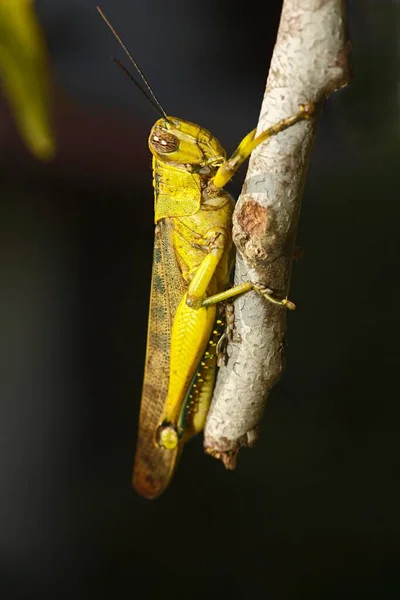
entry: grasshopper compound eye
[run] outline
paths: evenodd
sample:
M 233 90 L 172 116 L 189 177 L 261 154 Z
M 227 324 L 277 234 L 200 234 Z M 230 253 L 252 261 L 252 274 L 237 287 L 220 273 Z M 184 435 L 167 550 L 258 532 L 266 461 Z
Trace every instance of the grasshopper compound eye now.
M 177 151 L 179 147 L 179 141 L 177 137 L 173 134 L 160 128 L 154 128 L 153 134 L 150 138 L 150 142 L 152 146 L 157 153 L 165 154 Z

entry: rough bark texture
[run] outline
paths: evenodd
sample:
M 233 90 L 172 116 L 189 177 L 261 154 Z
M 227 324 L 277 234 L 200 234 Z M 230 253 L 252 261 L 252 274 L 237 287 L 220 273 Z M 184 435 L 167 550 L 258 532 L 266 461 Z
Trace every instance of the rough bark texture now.
M 310 121 L 302 121 L 255 149 L 251 157 L 245 182 L 235 210 L 233 225 L 233 238 L 237 248 L 235 283 L 247 281 L 266 285 L 273 290 L 276 297 L 285 297 L 289 284 L 293 252 L 305 177 L 318 117 L 314 116 Z M 227 365 L 220 369 L 212 403 L 206 425 L 204 445 L 207 452 L 222 460 L 227 468 L 234 468 L 240 447 L 253 445 L 257 438 L 257 430 L 270 391 L 281 375 L 284 364 L 284 338 L 286 326 L 286 311 L 267 302 L 258 294 L 251 292 L 235 301 L 235 317 L 237 340 L 229 344 Z M 347 38 L 344 0 L 284 0 L 280 24 L 258 125 L 258 133 L 280 120 L 297 112 L 300 104 L 313 102 L 320 105 L 330 93 L 348 83 L 349 75 L 349 44 Z

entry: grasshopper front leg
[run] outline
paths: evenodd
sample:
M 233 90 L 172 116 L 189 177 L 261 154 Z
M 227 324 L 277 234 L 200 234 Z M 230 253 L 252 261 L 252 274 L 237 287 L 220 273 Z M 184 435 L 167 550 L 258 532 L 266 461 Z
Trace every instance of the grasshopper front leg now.
M 226 160 L 219 168 L 214 177 L 212 183 L 215 187 L 220 188 L 224 187 L 230 180 L 240 167 L 247 159 L 255 148 L 263 142 L 290 127 L 296 123 L 310 118 L 315 113 L 315 105 L 311 103 L 309 104 L 301 105 L 297 113 L 290 117 L 283 119 L 274 125 L 264 131 L 256 137 L 256 128 L 252 131 L 242 140 L 230 159 Z

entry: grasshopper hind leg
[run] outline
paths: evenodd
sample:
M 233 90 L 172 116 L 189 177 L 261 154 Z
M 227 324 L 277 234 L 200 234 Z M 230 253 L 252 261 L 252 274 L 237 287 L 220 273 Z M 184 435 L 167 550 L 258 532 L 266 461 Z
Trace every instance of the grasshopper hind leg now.
M 180 418 L 179 429 L 182 440 L 186 441 L 204 429 L 205 423 L 212 397 L 215 381 L 218 362 L 218 343 L 225 329 L 225 320 L 223 314 L 219 314 L 215 322 L 212 334 L 207 347 L 188 392 L 182 410 Z

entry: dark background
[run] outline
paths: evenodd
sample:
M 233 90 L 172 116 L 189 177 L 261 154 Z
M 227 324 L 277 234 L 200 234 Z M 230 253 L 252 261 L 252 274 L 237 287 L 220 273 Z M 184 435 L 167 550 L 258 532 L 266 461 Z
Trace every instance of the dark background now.
M 289 319 L 288 370 L 269 401 L 258 445 L 242 453 L 236 472 L 225 472 L 221 464 L 202 454 L 201 438 L 188 445 L 172 487 L 159 499 L 149 503 L 133 493 L 130 482 L 143 369 L 153 234 L 153 202 L 147 134 L 158 115 L 109 59 L 123 54 L 89 0 L 39 0 L 37 6 L 49 46 L 55 82 L 58 155 L 50 165 L 33 160 L 19 140 L 4 100 L 0 108 L 0 443 L 0 590 L 2 599 L 217 598 L 399 598 L 399 367 L 399 88 L 400 54 L 397 40 L 400 6 L 395 0 L 350 2 L 349 23 L 356 76 L 351 86 L 335 94 L 326 105 L 312 157 L 298 236 L 305 257 L 294 268 L 291 296 L 299 308 Z M 269 0 L 261 18 L 257 5 L 236 0 L 185 2 L 103 0 L 101 5 L 135 55 L 168 113 L 202 124 L 218 136 L 229 152 L 256 123 L 269 62 L 277 31 L 281 2 Z M 237 194 L 245 172 L 243 168 L 229 190 Z

